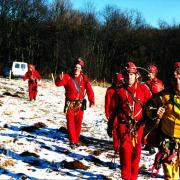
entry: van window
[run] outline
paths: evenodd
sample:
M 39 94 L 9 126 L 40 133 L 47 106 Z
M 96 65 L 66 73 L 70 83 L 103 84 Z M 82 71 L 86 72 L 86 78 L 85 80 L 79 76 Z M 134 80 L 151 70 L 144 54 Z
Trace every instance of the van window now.
M 24 69 L 26 69 L 27 66 L 25 64 L 21 64 L 21 68 Z
M 20 64 L 17 64 L 16 62 L 15 67 L 16 68 L 20 68 Z

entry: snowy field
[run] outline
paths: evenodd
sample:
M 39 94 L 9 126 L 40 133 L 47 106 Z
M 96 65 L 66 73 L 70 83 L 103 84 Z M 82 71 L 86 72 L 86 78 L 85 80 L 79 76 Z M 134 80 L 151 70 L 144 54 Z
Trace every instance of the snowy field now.
M 107 126 L 104 111 L 104 99 L 106 88 L 96 86 L 92 86 L 95 92 L 96 104 L 94 108 L 89 108 L 85 111 L 82 129 L 80 147 L 73 150 L 69 147 L 69 144 L 66 131 L 66 123 L 65 114 L 63 113 L 64 101 L 64 88 L 55 86 L 52 81 L 46 80 L 42 80 L 42 86 L 39 87 L 39 92 L 37 97 L 37 101 L 33 102 L 28 101 L 27 82 L 25 82 L 21 79 L 12 79 L 12 80 L 0 78 L 0 179 L 48 179 L 64 179 L 66 180 L 71 179 L 121 179 L 120 174 L 120 167 L 118 155 L 114 156 L 114 152 L 112 148 L 112 139 L 107 136 L 106 129 Z M 147 179 L 151 179 L 151 169 L 154 159 L 154 155 L 149 156 L 148 152 L 142 151 L 138 180 Z M 157 179 L 163 179 L 161 168 Z

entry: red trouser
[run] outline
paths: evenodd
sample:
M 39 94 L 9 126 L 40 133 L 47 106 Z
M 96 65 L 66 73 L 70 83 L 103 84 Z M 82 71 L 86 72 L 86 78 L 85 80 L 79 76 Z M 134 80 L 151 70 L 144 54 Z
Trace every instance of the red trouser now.
M 118 152 L 119 150 L 120 145 L 120 141 L 118 129 L 118 120 L 117 116 L 114 120 L 112 132 L 114 133 L 112 133 L 113 135 L 113 147 L 115 152 Z
M 34 99 L 35 100 L 37 95 L 37 91 L 38 93 L 37 88 L 37 82 L 31 82 L 28 84 L 29 88 L 29 99 L 32 100 Z
M 72 143 L 76 144 L 80 141 L 79 140 L 81 129 L 83 117 L 83 112 L 84 114 L 83 110 L 79 109 L 78 110 L 73 109 L 69 109 L 69 111 L 68 109 L 66 114 L 67 124 L 67 128 L 69 136 L 69 141 Z
M 120 124 L 119 130 L 120 136 L 120 150 L 119 155 L 120 155 L 121 173 L 121 177 L 126 180 L 135 180 L 137 179 L 139 166 L 141 151 L 141 142 L 143 131 L 144 126 L 140 126 L 137 131 L 137 144 L 133 147 L 131 138 L 129 134 L 127 126 L 124 124 Z

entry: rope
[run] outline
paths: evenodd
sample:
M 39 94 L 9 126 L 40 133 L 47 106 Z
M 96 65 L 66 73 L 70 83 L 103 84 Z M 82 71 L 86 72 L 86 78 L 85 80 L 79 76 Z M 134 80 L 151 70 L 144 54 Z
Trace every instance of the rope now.
M 142 67 L 137 67 L 135 68 L 141 69 L 147 72 L 148 73 L 150 72 L 146 69 Z

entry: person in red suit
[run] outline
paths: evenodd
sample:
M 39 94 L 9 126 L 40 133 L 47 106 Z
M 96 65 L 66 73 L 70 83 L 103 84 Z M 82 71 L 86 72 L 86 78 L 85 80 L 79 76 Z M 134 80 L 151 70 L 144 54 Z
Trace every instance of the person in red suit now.
M 108 121 L 108 134 L 111 138 L 113 135 L 113 146 L 115 153 L 117 153 L 119 149 L 119 142 L 117 130 L 118 126 L 118 120 L 116 115 L 116 117 L 112 117 L 115 106 L 115 96 L 116 90 L 122 86 L 124 78 L 123 77 L 122 73 L 116 73 L 115 78 L 114 76 L 112 84 L 111 86 L 107 88 L 105 96 L 105 114 Z
M 143 133 L 144 126 L 142 122 L 143 116 L 143 107 L 148 100 L 152 97 L 152 93 L 147 85 L 138 81 L 138 77 L 139 77 L 136 65 L 133 62 L 129 61 L 123 75 L 125 82 L 123 86 L 117 90 L 116 104 L 116 108 L 118 111 L 119 132 L 120 140 L 120 148 L 119 152 L 121 168 L 121 176 L 123 180 L 136 180 L 138 175 L 138 171 L 140 159 L 141 150 L 142 146 L 141 142 Z
M 78 146 L 81 129 L 84 111 L 86 109 L 85 106 L 85 97 L 86 93 L 89 101 L 89 107 L 93 107 L 95 103 L 94 94 L 92 87 L 88 79 L 88 76 L 84 74 L 83 73 L 82 71 L 84 67 L 84 62 L 82 58 L 78 58 L 78 60 L 74 63 L 72 72 L 64 74 L 63 72 L 56 78 L 55 83 L 56 86 L 64 86 L 65 90 L 65 98 L 66 96 L 65 105 L 65 110 L 67 122 L 67 127 L 69 138 L 70 143 L 70 147 L 73 149 Z
M 148 67 L 148 81 L 147 79 L 146 83 L 149 87 L 151 91 L 153 94 L 154 95 L 160 92 L 164 89 L 164 83 L 159 79 L 157 77 L 158 70 L 156 66 L 152 64 Z M 144 148 L 144 150 L 150 151 L 149 152 L 150 155 L 155 153 L 155 148 L 148 144 L 146 144 Z
M 36 70 L 34 65 L 30 64 L 28 66 L 28 70 L 25 74 L 23 78 L 24 81 L 28 79 L 28 83 L 29 99 L 30 101 L 35 100 L 36 100 L 36 98 L 38 90 L 37 91 L 38 84 L 37 80 L 41 80 L 41 77 L 38 71 Z
M 159 79 L 157 77 L 158 70 L 156 66 L 152 65 L 150 65 L 148 69 L 148 81 L 147 79 L 146 83 L 149 87 L 153 94 L 154 94 L 158 93 L 164 89 L 164 85 L 162 81 Z

